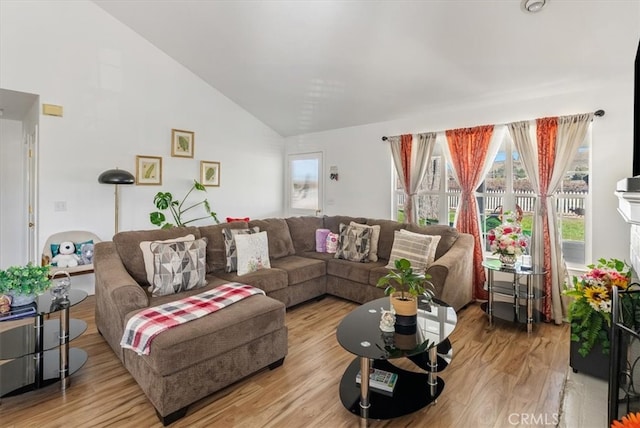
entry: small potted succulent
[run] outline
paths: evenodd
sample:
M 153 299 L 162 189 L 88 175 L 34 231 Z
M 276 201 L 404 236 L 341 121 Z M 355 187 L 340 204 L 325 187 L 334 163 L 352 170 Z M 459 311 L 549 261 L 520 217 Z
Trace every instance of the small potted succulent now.
M 377 283 L 377 287 L 385 287 L 385 294 L 390 296 L 392 306 L 396 313 L 396 324 L 400 324 L 415 325 L 416 321 L 418 296 L 424 296 L 429 300 L 435 296 L 435 289 L 432 283 L 428 280 L 432 277 L 428 274 L 418 273 L 414 272 L 410 261 L 406 259 L 400 259 L 395 261 L 395 269 L 390 270 L 388 274 L 380 278 Z
M 11 306 L 19 306 L 28 304 L 33 302 L 37 296 L 47 290 L 51 285 L 51 281 L 49 277 L 49 267 L 43 267 L 28 263 L 27 265 L 10 267 L 5 270 L 0 270 L 0 294 L 5 294 L 11 296 Z

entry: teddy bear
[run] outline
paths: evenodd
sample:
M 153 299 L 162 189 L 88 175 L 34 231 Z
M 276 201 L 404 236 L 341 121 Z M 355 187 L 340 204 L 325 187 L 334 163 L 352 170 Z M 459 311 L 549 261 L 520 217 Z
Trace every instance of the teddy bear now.
M 68 241 L 61 243 L 58 250 L 58 254 L 53 257 L 52 262 L 57 264 L 58 267 L 73 267 L 78 266 L 79 258 L 76 253 L 76 249 L 74 243 Z
M 81 251 L 81 264 L 85 265 L 92 264 L 93 257 L 94 251 L 94 244 L 92 243 L 85 243 L 87 244 L 82 244 L 80 251 Z

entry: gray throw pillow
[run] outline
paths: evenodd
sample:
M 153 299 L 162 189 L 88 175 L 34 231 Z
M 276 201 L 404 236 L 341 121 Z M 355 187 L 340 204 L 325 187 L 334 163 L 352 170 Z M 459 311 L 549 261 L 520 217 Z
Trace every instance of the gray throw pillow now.
M 155 296 L 169 295 L 206 285 L 206 252 L 207 238 L 201 238 L 193 241 L 168 243 L 152 242 L 150 246 L 154 259 L 154 269 L 153 282 L 150 287 L 150 292 Z
M 371 243 L 372 229 L 370 228 L 361 228 L 353 226 L 348 226 L 342 223 L 341 222 L 337 250 L 335 256 L 335 258 L 358 262 L 364 262 L 368 261 Z

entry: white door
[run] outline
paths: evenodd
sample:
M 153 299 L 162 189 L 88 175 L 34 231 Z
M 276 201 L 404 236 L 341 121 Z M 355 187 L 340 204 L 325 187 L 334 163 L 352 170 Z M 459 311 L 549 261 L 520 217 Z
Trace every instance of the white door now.
M 288 155 L 287 176 L 287 210 L 289 215 L 303 215 L 320 216 L 323 210 L 323 157 L 321 152 L 308 153 L 292 154 Z

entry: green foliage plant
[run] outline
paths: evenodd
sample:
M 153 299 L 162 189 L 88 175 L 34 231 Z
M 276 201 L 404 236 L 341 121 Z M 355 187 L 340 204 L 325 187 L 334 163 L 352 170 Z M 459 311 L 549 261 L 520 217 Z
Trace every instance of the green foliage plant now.
M 39 266 L 29 263 L 27 265 L 21 266 L 14 266 L 10 267 L 5 270 L 0 270 L 0 293 L 23 294 L 27 295 L 32 294 L 41 294 L 49 288 L 51 284 L 49 276 L 49 267 L 45 266 Z
M 151 223 L 164 229 L 168 229 L 177 226 L 185 226 L 196 221 L 211 218 L 218 224 L 220 223 L 215 212 L 211 211 L 210 205 L 207 199 L 201 201 L 184 207 L 187 199 L 193 191 L 199 191 L 206 192 L 206 188 L 195 179 L 193 185 L 181 201 L 174 199 L 173 195 L 169 192 L 158 192 L 155 196 L 153 201 L 155 206 L 160 211 L 150 212 L 150 221 Z M 201 206 L 208 215 L 186 220 L 183 217 L 186 213 Z M 163 211 L 169 210 L 173 218 L 173 223 L 169 222 Z
M 409 260 L 403 258 L 395 261 L 395 269 L 390 270 L 387 274 L 379 279 L 377 283 L 377 287 L 385 287 L 385 295 L 391 295 L 399 291 L 401 300 L 408 300 L 415 296 L 424 295 L 430 298 L 435 297 L 435 289 L 432 283 L 427 280 L 432 277 L 428 274 L 415 273 Z
M 621 290 L 626 290 L 630 283 L 632 274 L 630 266 L 623 261 L 616 259 L 606 259 L 602 258 L 595 264 L 588 265 L 589 271 L 579 277 L 573 277 L 571 286 L 564 285 L 563 294 L 574 298 L 568 306 L 568 319 L 571 324 L 571 340 L 580 343 L 579 354 L 585 357 L 589 354 L 596 343 L 601 343 L 603 354 L 609 354 L 610 342 L 608 333 L 611 325 L 611 307 L 612 287 L 616 286 Z M 624 314 L 624 307 L 629 307 L 631 303 L 630 299 L 637 299 L 637 296 L 621 295 L 621 301 Z M 628 319 L 634 322 L 634 317 L 627 316 Z

